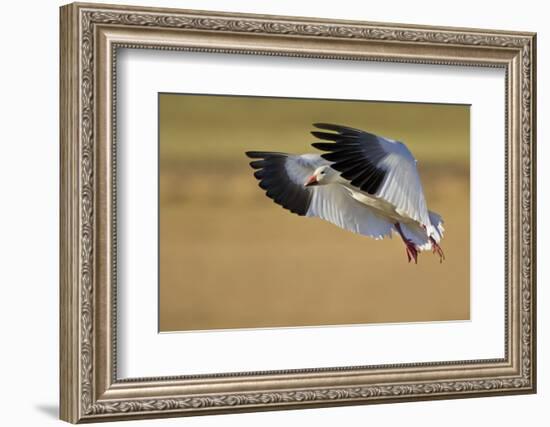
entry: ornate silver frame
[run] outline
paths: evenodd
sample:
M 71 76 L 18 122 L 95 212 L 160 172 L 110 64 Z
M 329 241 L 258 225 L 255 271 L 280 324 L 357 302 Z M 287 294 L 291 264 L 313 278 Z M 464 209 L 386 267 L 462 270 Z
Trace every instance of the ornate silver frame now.
M 73 4 L 61 7 L 61 79 L 60 86 L 61 184 L 60 347 L 61 419 L 74 423 L 82 422 L 296 408 L 527 393 L 536 392 L 535 289 L 536 246 L 535 127 L 535 34 L 531 33 L 360 22 L 89 4 Z M 506 322 L 505 357 L 501 359 L 266 372 L 166 378 L 116 379 L 116 250 L 115 125 L 116 52 L 118 47 L 162 49 L 340 59 L 500 67 L 506 69 L 506 177 Z

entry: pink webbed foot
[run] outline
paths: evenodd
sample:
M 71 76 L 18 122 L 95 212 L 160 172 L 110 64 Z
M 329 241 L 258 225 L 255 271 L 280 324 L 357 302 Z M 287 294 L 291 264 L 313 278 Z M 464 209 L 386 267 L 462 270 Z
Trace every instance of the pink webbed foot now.
M 416 246 L 412 241 L 407 239 L 408 240 L 404 240 L 406 247 L 406 251 L 409 264 L 413 259 L 415 264 L 417 264 L 418 254 L 418 250 Z
M 444 259 L 445 261 L 445 256 L 443 251 L 439 244 L 431 237 L 430 236 L 430 240 L 432 244 L 432 253 L 435 254 L 439 255 L 440 259 L 440 262 L 441 264 Z
M 418 252 L 418 250 L 415 244 L 410 239 L 406 238 L 402 231 L 400 223 L 396 222 L 398 223 L 394 223 L 396 231 L 398 232 L 406 246 L 406 251 L 409 264 L 413 258 L 416 265 L 417 264 Z

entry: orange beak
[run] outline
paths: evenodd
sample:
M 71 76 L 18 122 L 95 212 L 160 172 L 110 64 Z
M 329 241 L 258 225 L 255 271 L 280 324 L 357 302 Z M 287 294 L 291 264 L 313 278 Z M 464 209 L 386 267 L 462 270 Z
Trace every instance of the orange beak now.
M 310 176 L 304 185 L 306 187 L 317 185 L 318 185 L 317 177 L 315 175 L 311 175 L 313 176 Z

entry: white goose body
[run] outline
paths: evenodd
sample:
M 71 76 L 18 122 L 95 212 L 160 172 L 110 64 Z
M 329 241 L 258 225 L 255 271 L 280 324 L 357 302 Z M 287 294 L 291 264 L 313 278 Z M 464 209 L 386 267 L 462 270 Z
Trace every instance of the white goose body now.
M 298 215 L 321 218 L 349 231 L 377 239 L 391 237 L 392 230 L 401 236 L 406 245 L 408 259 L 417 262 L 418 251 L 431 250 L 443 259 L 443 253 L 439 245 L 443 235 L 443 222 L 440 216 L 428 210 L 416 166 L 416 161 L 404 144 L 356 129 L 332 124 L 314 124 L 318 128 L 332 132 L 311 132 L 319 139 L 331 142 L 317 142 L 312 145 L 326 153 L 294 155 L 274 152 L 246 152 L 248 156 L 257 160 L 250 162 L 261 187 L 266 190 L 266 195 L 285 208 Z

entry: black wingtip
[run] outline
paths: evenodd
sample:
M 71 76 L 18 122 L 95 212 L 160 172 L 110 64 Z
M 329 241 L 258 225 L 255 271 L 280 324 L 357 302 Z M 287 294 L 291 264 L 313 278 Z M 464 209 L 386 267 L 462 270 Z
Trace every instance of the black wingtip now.
M 319 129 L 325 130 L 329 130 L 336 131 L 340 126 L 334 124 L 318 122 L 317 123 L 313 123 L 313 126 Z
M 350 129 L 350 128 L 346 126 L 329 123 L 317 122 L 319 123 L 314 123 L 313 126 L 319 129 L 339 132 L 341 130 L 346 129 Z
M 264 158 L 264 153 L 256 151 L 246 151 L 245 154 L 248 157 L 253 159 Z
M 315 137 L 322 140 L 335 141 L 333 142 L 339 141 L 343 139 L 342 135 L 339 133 L 334 133 L 315 131 L 311 131 L 311 134 Z
M 320 142 L 316 142 L 311 144 L 314 148 L 318 149 L 318 150 L 331 152 L 335 150 L 338 146 L 334 143 L 326 143 Z
M 358 129 L 351 127 L 343 125 L 340 125 L 328 123 L 313 123 L 313 126 L 319 129 L 325 130 L 329 130 L 340 134 L 351 133 L 361 133 L 362 131 Z
M 259 169 L 264 167 L 265 165 L 265 160 L 261 159 L 262 160 L 255 160 L 249 163 L 250 166 L 254 169 Z
M 255 151 L 246 151 L 245 154 L 248 157 L 254 159 L 258 159 L 277 158 L 283 158 L 288 156 L 288 154 L 279 152 Z

